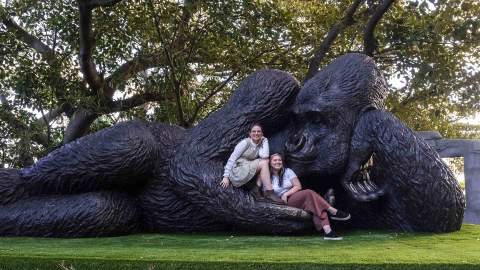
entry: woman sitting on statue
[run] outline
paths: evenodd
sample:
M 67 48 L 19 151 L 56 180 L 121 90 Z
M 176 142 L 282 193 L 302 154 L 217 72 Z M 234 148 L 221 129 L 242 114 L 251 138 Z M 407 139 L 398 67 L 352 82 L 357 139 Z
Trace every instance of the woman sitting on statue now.
M 282 157 L 280 154 L 276 153 L 270 156 L 270 170 L 272 178 L 271 180 L 274 193 L 281 198 L 286 205 L 298 208 L 300 208 L 309 212 L 313 215 L 313 222 L 317 231 L 324 231 L 324 240 L 341 240 L 344 238 L 336 236 L 330 225 L 329 216 L 333 220 L 345 221 L 350 219 L 351 215 L 335 208 L 329 204 L 326 200 L 313 190 L 307 189 L 303 190 L 300 182 L 293 170 L 284 167 Z
M 251 126 L 249 137 L 242 140 L 236 145 L 225 166 L 223 178 L 220 184 L 223 188 L 227 188 L 231 182 L 234 187 L 239 187 L 244 185 L 254 178 L 256 174 L 257 176 L 254 187 L 252 190 L 253 195 L 258 199 L 261 199 L 260 190 L 260 186 L 263 185 L 264 191 L 264 198 L 275 203 L 282 203 L 282 200 L 275 195 L 273 191 L 270 179 L 269 164 L 269 148 L 268 139 L 263 136 L 263 131 L 261 126 L 258 122 Z

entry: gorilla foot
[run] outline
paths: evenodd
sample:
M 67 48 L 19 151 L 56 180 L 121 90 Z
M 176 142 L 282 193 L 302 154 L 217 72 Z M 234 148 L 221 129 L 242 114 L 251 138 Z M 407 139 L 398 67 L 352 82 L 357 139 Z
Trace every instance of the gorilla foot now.
M 26 192 L 22 184 L 22 180 L 17 169 L 0 169 L 0 206 L 10 204 L 15 202 L 21 199 L 26 197 Z

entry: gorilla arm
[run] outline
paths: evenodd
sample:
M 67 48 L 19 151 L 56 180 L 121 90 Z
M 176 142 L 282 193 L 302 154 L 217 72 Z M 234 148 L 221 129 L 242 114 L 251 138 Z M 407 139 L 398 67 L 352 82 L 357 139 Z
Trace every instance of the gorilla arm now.
M 176 192 L 195 205 L 202 207 L 205 211 L 238 229 L 268 233 L 284 233 L 301 231 L 313 227 L 310 216 L 305 212 L 299 209 L 256 202 L 245 190 L 230 187 L 225 190 L 221 188 L 218 182 L 222 175 L 224 163 L 237 142 L 248 134 L 248 130 L 251 124 L 258 122 L 262 124 L 267 135 L 277 132 L 286 125 L 289 115 L 288 109 L 292 103 L 299 89 L 298 82 L 291 76 L 283 72 L 272 70 L 262 70 L 251 75 L 243 81 L 229 102 L 220 110 L 214 113 L 194 128 L 188 132 L 181 146 L 177 149 L 173 164 L 171 173 L 177 182 L 174 188 Z

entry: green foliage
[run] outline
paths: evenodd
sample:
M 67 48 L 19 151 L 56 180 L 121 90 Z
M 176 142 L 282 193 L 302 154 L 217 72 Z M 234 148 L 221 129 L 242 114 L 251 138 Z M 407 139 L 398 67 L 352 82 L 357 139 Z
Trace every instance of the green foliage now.
M 17 34 L 0 22 L 0 95 L 6 97 L 9 106 L 1 105 L 7 114 L 0 114 L 1 139 L 0 148 L 3 164 L 10 166 L 23 165 L 19 158 L 22 150 L 16 146 L 18 142 L 31 140 L 33 133 L 47 133 L 47 129 L 31 127 L 39 117 L 63 104 L 68 104 L 72 108 L 48 126 L 48 143 L 34 145 L 30 150 L 34 159 L 59 145 L 73 112 L 80 108 L 86 108 L 101 115 L 89 128 L 92 132 L 123 120 L 135 118 L 191 126 L 224 104 L 238 83 L 253 71 L 264 68 L 277 68 L 291 73 L 300 80 L 304 79 L 310 57 L 329 31 L 342 17 L 353 1 L 293 1 L 289 0 L 253 1 L 230 0 L 226 1 L 172 1 L 168 0 L 122 1 L 114 6 L 97 8 L 93 12 L 93 32 L 95 40 L 93 59 L 99 73 L 115 90 L 115 101 L 139 95 L 152 97 L 143 105 L 110 113 L 101 92 L 92 91 L 85 82 L 79 66 L 79 13 L 76 1 L 56 0 L 35 1 L 31 0 L 0 1 L 0 19 L 10 18 L 26 31 L 55 51 L 50 60 L 19 39 Z M 479 26 L 480 2 L 472 0 L 410 1 L 397 1 L 383 17 L 375 31 L 379 46 L 375 58 L 391 83 L 399 79 L 404 87 L 392 86 L 387 107 L 415 130 L 439 130 L 445 138 L 465 136 L 480 138 L 480 131 L 469 126 L 465 132 L 457 125 L 457 120 L 478 112 L 480 102 L 479 79 Z M 322 67 L 336 57 L 347 52 L 362 50 L 362 32 L 378 1 L 366 1 L 354 15 L 355 24 L 339 35 L 322 63 Z M 141 59 L 130 66 L 138 68 L 131 74 L 121 73 L 121 66 L 133 59 Z M 21 121 L 23 129 L 12 123 L 12 117 Z
M 479 26 L 477 17 L 480 11 L 480 3 L 476 1 L 439 1 L 435 3 L 424 1 L 418 6 L 411 4 L 401 9 L 397 6 L 395 11 L 387 14 L 384 25 L 387 39 L 392 42 L 381 50 L 381 57 L 386 58 L 386 63 L 391 65 L 391 74 L 403 79 L 405 86 L 394 90 L 390 97 L 388 106 L 413 128 L 419 130 L 439 130 L 444 137 L 463 137 L 461 132 L 454 123 L 460 119 L 478 112 L 480 108 L 479 96 L 480 68 L 478 64 L 480 53 L 478 46 L 480 39 Z M 388 19 L 397 24 L 387 23 Z
M 459 232 L 440 234 L 405 233 L 374 231 L 356 231 L 343 233 L 344 241 L 324 241 L 321 235 L 289 236 L 264 236 L 229 234 L 155 234 L 102 238 L 58 239 L 48 238 L 28 238 L 22 237 L 0 238 L 0 245 L 6 248 L 0 249 L 0 269 L 54 269 L 60 266 L 78 269 L 149 269 L 186 269 L 335 269 L 476 269 L 480 263 L 480 226 L 464 224 Z

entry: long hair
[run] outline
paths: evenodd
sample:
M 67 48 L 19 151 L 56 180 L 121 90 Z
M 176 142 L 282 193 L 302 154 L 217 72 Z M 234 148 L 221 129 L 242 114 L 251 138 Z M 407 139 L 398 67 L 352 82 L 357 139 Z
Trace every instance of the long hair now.
M 283 162 L 283 156 L 279 153 L 275 153 L 271 155 L 270 156 L 269 164 L 274 156 L 275 156 L 279 157 L 282 161 L 282 167 L 280 171 L 279 172 L 279 176 L 278 174 L 279 180 L 279 187 L 281 187 L 283 186 L 285 170 L 285 166 Z M 270 164 L 270 171 L 273 171 L 273 169 Z

